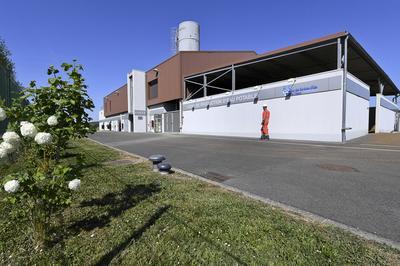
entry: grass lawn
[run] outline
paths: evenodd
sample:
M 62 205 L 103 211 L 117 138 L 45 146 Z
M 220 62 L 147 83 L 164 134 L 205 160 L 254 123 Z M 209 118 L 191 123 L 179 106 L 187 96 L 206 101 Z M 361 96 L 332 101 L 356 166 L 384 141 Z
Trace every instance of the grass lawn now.
M 164 176 L 151 172 L 149 163 L 141 163 L 120 165 L 104 164 L 104 162 L 123 158 L 122 154 L 86 140 L 74 142 L 63 160 L 74 161 L 74 153 L 85 153 L 86 168 L 82 169 L 83 173 L 81 190 L 77 194 L 73 205 L 63 212 L 64 227 L 55 221 L 52 247 L 47 251 L 31 253 L 32 248 L 27 224 L 13 220 L 10 214 L 10 207 L 0 202 L 0 265 L 35 264 L 39 265 L 53 264 L 104 265 L 111 263 L 115 265 L 180 264 L 224 264 L 228 265 L 243 264 L 305 264 L 310 265 L 333 264 L 356 264 L 360 265 L 383 264 L 400 264 L 400 252 L 382 245 L 366 241 L 334 227 L 309 222 L 259 202 L 247 199 L 239 195 L 179 174 Z M 14 169 L 2 169 L 1 174 Z

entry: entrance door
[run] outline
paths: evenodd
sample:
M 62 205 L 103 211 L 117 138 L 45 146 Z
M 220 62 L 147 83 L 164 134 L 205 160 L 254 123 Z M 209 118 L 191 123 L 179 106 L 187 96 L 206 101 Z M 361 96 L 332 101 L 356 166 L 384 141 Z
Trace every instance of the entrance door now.
M 171 111 L 173 112 L 168 112 L 164 114 L 164 118 L 165 132 L 179 132 L 180 130 L 180 126 L 179 111 Z
M 162 131 L 162 115 L 160 114 L 155 114 L 154 117 L 154 132 L 157 133 L 161 133 Z

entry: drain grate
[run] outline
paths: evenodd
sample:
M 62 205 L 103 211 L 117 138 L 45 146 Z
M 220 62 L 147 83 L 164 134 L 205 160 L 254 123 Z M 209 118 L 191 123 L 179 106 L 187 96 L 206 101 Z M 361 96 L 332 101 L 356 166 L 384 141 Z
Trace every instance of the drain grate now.
M 232 178 L 233 177 L 223 175 L 215 172 L 206 172 L 201 176 L 203 177 L 210 180 L 217 182 L 223 182 Z
M 346 172 L 359 172 L 359 170 L 353 167 L 345 165 L 331 164 L 319 164 L 316 166 L 322 169 L 333 171 Z

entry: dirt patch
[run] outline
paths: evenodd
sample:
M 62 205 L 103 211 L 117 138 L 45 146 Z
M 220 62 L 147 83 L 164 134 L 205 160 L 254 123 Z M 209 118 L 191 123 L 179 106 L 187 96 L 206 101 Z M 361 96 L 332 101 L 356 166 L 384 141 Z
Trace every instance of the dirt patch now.
M 103 165 L 114 166 L 120 166 L 132 164 L 136 164 L 144 162 L 146 162 L 146 160 L 137 157 L 131 156 L 123 155 L 121 159 L 111 161 L 107 161 L 103 163 Z
M 331 164 L 326 163 L 324 164 L 318 164 L 317 167 L 321 168 L 321 169 L 333 171 L 344 172 L 359 172 L 359 170 L 353 167 L 345 165 Z
M 232 178 L 233 177 L 224 175 L 214 172 L 205 172 L 205 173 L 201 175 L 201 176 L 205 178 L 213 181 L 222 183 L 223 182 Z
M 400 133 L 380 133 L 378 134 L 369 134 L 366 139 L 366 140 L 361 143 L 365 144 L 371 144 L 388 145 L 399 146 L 400 148 Z

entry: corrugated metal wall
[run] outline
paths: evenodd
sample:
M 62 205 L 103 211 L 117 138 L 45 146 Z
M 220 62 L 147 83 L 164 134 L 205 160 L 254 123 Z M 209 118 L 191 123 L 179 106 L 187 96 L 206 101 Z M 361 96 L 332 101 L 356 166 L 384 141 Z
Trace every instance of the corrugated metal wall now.
M 0 66 L 0 98 L 5 101 L 5 104 L 9 106 L 11 103 L 13 98 L 17 97 L 20 90 L 20 88 L 17 82 L 15 82 L 11 75 L 11 73 L 5 69 L 1 64 Z M 0 132 L 1 134 L 5 131 L 7 126 L 6 121 L 2 121 L 4 122 L 0 122 Z

